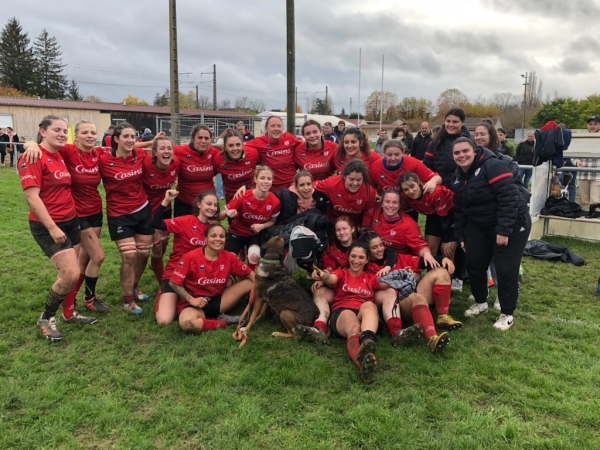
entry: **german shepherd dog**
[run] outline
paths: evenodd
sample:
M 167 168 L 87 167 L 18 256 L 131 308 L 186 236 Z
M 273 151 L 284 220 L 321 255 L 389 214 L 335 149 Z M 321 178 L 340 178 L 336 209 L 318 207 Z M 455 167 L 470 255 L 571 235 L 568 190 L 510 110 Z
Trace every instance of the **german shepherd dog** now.
M 285 240 L 279 236 L 274 236 L 262 246 L 260 262 L 255 270 L 254 294 L 255 304 L 248 325 L 244 328 L 247 332 L 254 323 L 266 313 L 267 306 L 271 306 L 279 316 L 287 332 L 273 332 L 272 337 L 292 337 L 296 336 L 295 327 L 299 324 L 311 326 L 319 315 L 319 311 L 310 294 L 296 281 L 283 264 Z

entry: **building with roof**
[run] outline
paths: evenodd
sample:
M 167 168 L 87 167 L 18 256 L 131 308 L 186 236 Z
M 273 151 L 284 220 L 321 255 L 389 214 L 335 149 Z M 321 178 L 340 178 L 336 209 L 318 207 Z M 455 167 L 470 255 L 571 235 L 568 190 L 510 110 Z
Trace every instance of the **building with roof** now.
M 470 133 L 474 135 L 475 129 L 479 123 L 480 123 L 484 120 L 491 120 L 493 125 L 496 129 L 502 128 L 502 124 L 500 118 L 467 118 L 464 124 L 467 128 Z
M 170 126 L 171 122 L 170 108 L 166 107 L 127 105 L 112 103 L 98 103 L 27 98 L 0 97 L 0 127 L 12 126 L 21 137 L 33 138 L 37 136 L 39 122 L 45 115 L 55 115 L 61 117 L 70 125 L 74 125 L 80 121 L 84 120 L 94 123 L 100 136 L 110 125 L 117 125 L 123 122 L 131 123 L 138 131 L 148 127 L 155 133 L 163 130 L 167 135 L 171 134 Z M 180 130 L 181 142 L 186 142 L 189 138 L 192 128 L 199 123 L 204 123 L 212 129 L 216 137 L 229 127 L 234 128 L 237 121 L 242 121 L 251 132 L 255 129 L 260 130 L 260 121 L 252 116 L 233 111 L 223 111 L 184 109 L 180 111 Z

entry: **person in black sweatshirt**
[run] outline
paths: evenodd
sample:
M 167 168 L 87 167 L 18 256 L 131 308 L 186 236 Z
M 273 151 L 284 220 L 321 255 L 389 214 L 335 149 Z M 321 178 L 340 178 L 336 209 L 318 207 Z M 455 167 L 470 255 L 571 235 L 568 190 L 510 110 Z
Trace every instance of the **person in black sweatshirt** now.
M 507 164 L 498 159 L 494 153 L 483 147 L 477 147 L 470 138 L 460 137 L 453 142 L 452 155 L 457 167 L 453 178 L 455 233 L 456 240 L 466 253 L 466 265 L 475 302 L 464 314 L 468 317 L 473 317 L 488 311 L 487 297 L 488 293 L 488 285 L 487 268 L 492 259 L 495 263 L 498 279 L 498 297 L 502 313 L 493 327 L 502 330 L 508 330 L 514 323 L 513 313 L 517 306 L 519 281 L 519 269 L 523 252 L 531 227 L 531 221 L 526 202 L 514 181 L 512 172 Z

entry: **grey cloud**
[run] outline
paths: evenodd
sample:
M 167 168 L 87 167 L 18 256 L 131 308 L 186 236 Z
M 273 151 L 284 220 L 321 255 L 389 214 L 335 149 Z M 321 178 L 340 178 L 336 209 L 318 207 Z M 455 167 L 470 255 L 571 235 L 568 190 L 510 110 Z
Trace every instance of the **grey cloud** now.
M 566 56 L 559 65 L 559 68 L 566 73 L 572 75 L 576 75 L 580 74 L 591 73 L 595 71 L 588 61 L 580 57 L 574 56 Z

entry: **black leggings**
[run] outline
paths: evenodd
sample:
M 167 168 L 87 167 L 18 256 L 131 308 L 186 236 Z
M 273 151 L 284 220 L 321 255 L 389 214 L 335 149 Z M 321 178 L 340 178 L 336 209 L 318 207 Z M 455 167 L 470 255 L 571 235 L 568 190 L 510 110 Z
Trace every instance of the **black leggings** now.
M 493 259 L 496 269 L 498 280 L 498 296 L 503 314 L 512 315 L 517 305 L 519 290 L 519 270 L 524 249 L 528 239 L 531 228 L 531 219 L 528 212 L 519 216 L 512 233 L 508 238 L 508 246 L 497 246 L 495 227 L 485 228 L 478 225 L 469 219 L 465 231 L 466 265 L 472 293 L 477 303 L 483 303 L 487 301 L 488 291 L 488 281 L 487 270 L 491 260 Z

